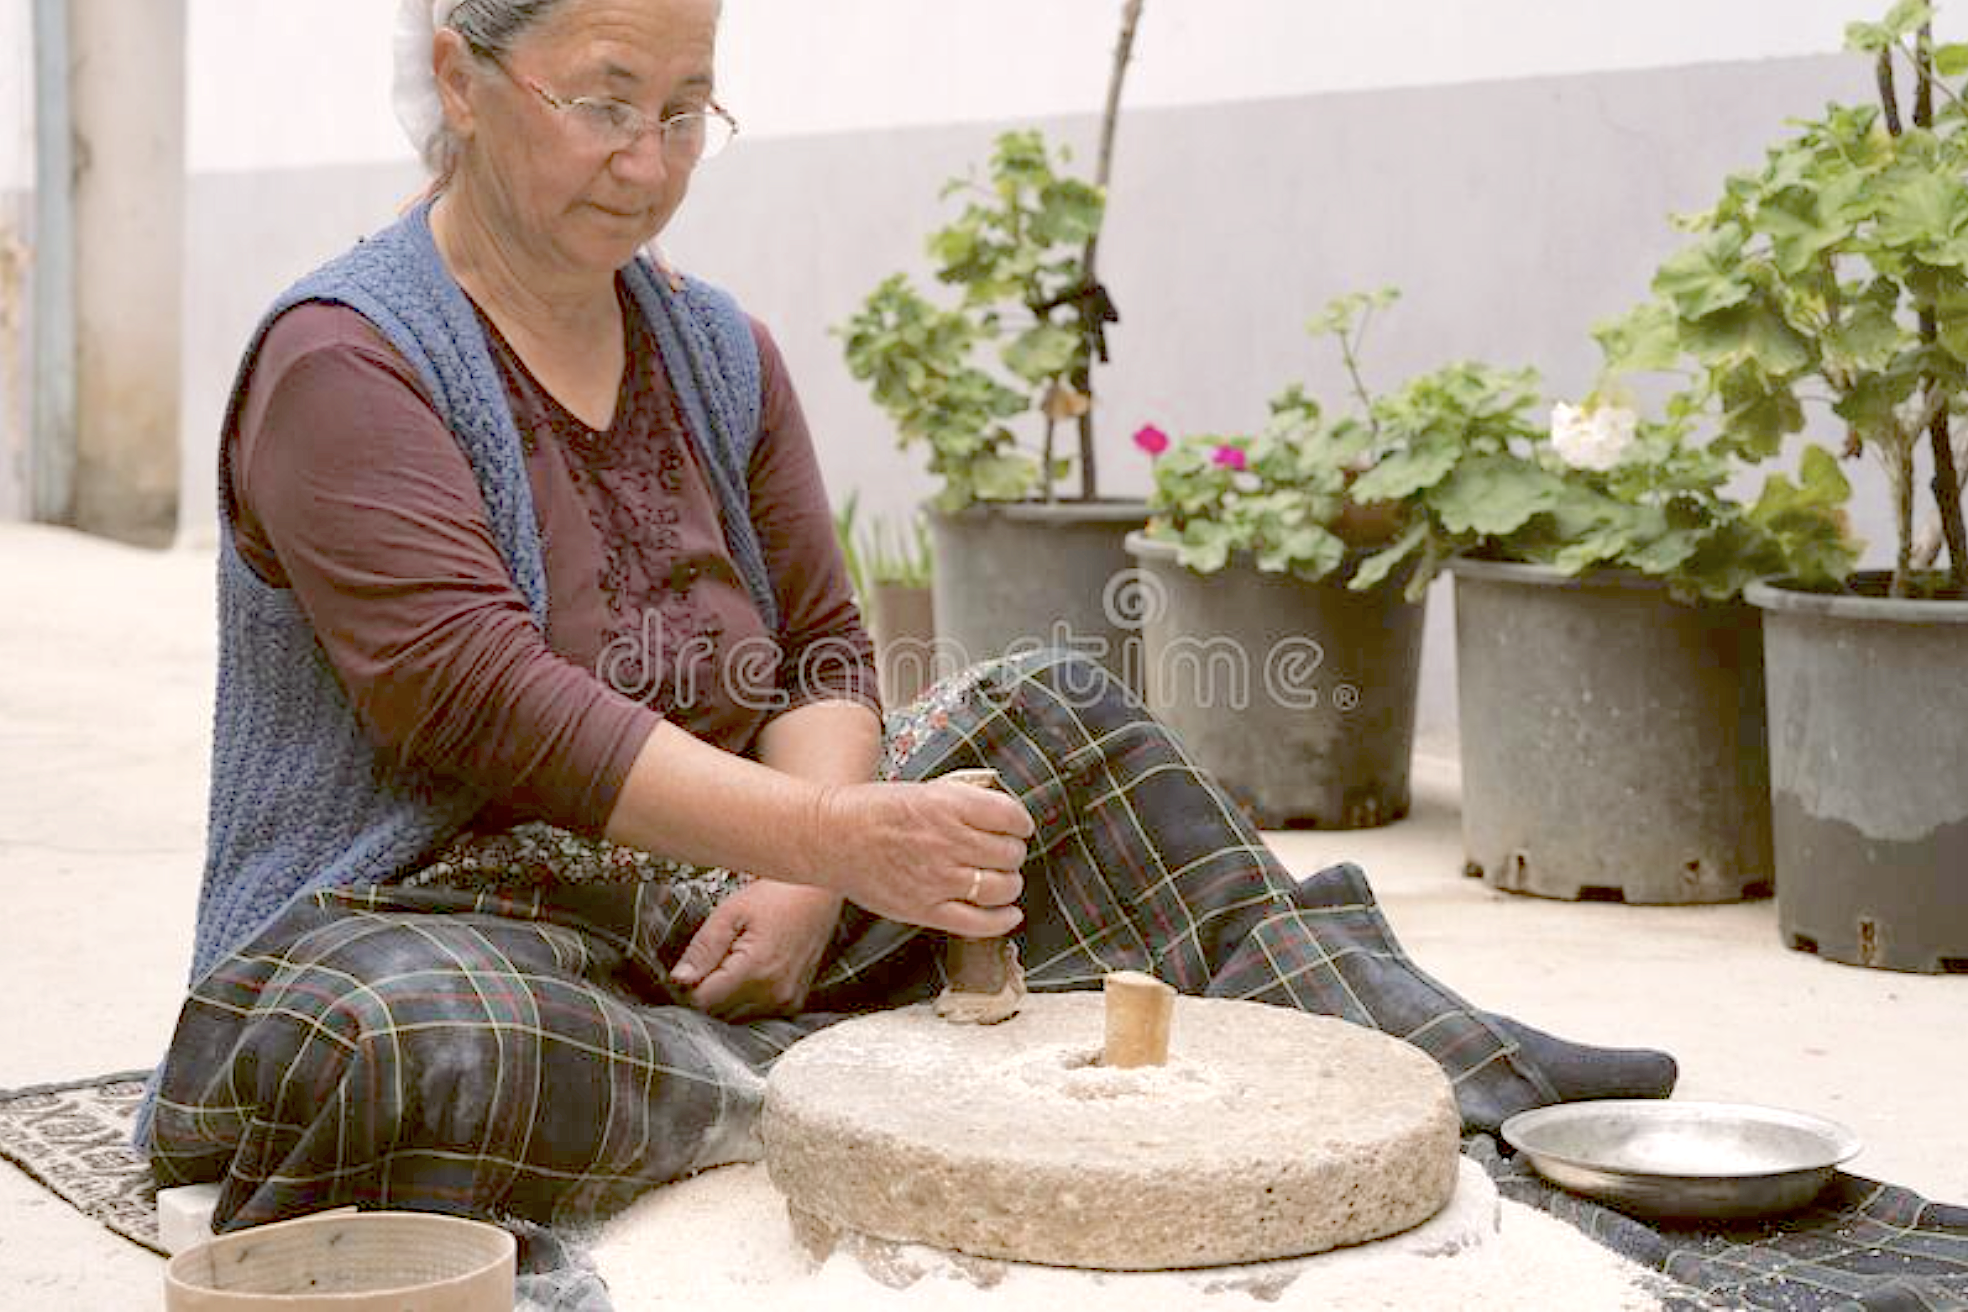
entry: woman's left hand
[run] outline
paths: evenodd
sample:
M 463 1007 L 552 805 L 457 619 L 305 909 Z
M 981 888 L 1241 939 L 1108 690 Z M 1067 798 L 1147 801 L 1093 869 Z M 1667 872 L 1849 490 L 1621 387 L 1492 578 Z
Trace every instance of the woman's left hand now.
M 673 981 L 688 992 L 689 1004 L 723 1020 L 736 1021 L 795 1014 L 801 1009 L 836 928 L 844 899 L 825 889 L 758 880 L 721 901 L 691 940 L 670 972 Z

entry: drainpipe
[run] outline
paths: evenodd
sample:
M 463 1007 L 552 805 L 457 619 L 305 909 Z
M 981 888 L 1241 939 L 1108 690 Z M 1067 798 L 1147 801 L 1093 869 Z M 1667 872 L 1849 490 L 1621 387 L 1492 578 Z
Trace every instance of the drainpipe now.
M 36 167 L 32 332 L 32 415 L 29 445 L 30 515 L 35 521 L 64 524 L 74 518 L 77 438 L 77 377 L 76 254 L 73 135 L 68 0 L 33 0 Z

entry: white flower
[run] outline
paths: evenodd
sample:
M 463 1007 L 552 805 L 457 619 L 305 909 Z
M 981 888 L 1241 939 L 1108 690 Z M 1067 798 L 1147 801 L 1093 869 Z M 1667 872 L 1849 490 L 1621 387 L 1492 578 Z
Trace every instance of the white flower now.
M 1550 429 L 1553 446 L 1565 463 L 1575 468 L 1598 471 L 1609 470 L 1619 463 L 1635 440 L 1638 418 L 1634 411 L 1615 406 L 1602 406 L 1589 410 L 1560 402 L 1553 408 Z

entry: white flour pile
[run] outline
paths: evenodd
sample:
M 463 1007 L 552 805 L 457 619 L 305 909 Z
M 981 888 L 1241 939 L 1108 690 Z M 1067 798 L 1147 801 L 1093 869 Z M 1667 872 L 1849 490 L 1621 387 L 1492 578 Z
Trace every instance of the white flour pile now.
M 1647 1274 L 1552 1218 L 1506 1200 L 1500 1235 L 1480 1248 L 1451 1258 L 1402 1257 L 1354 1270 L 1342 1262 L 1304 1276 L 1268 1303 L 1241 1292 L 1201 1296 L 1192 1277 L 1160 1274 L 1096 1274 L 1015 1266 L 996 1287 L 980 1290 L 947 1266 L 898 1291 L 870 1278 L 853 1258 L 840 1254 L 816 1269 L 796 1246 L 781 1198 L 760 1166 L 734 1166 L 658 1190 L 609 1226 L 594 1249 L 595 1262 L 611 1287 L 618 1312 L 670 1309 L 772 1312 L 880 1312 L 885 1309 L 945 1312 L 1269 1312 L 1462 1312 L 1467 1309 L 1509 1308 L 1519 1312 L 1636 1312 L 1661 1306 L 1647 1290 Z

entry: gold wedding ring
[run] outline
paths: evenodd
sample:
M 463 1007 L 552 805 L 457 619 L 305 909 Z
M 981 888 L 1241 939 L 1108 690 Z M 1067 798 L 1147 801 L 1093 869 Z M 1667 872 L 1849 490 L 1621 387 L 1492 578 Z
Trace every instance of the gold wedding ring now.
M 973 904 L 978 904 L 978 898 L 984 879 L 984 871 L 980 869 L 974 869 L 970 888 L 965 900 Z

